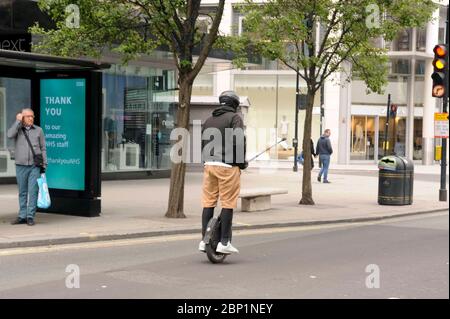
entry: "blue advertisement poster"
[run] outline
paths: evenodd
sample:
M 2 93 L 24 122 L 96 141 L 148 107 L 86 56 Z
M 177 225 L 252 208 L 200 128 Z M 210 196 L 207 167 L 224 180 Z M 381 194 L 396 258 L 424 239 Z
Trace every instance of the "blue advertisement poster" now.
M 49 188 L 81 191 L 85 190 L 85 109 L 86 83 L 85 79 L 41 79 L 40 118 L 40 123 L 45 134 L 48 162 L 46 173 Z

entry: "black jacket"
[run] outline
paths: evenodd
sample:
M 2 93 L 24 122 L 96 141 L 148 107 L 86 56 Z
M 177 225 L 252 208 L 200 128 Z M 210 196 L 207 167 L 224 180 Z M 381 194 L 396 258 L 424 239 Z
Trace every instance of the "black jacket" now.
M 236 113 L 234 108 L 230 106 L 221 106 L 213 111 L 212 116 L 207 119 L 203 125 L 202 130 L 202 157 L 204 162 L 211 161 L 219 161 L 234 166 L 238 166 L 242 169 L 245 169 L 248 165 L 246 158 L 246 138 L 244 132 L 244 124 L 240 115 Z M 215 139 L 207 130 L 211 128 L 219 129 L 221 136 L 221 149 L 215 148 L 214 149 L 213 144 L 207 145 Z
M 334 152 L 333 151 L 330 140 L 328 137 L 322 135 L 318 141 L 317 143 L 316 152 L 317 155 L 330 155 Z
M 316 153 L 314 147 L 314 143 L 312 139 L 311 138 L 311 143 L 310 148 L 311 154 L 312 156 L 316 156 Z
M 314 143 L 312 139 L 311 140 L 310 144 L 311 158 L 311 169 L 315 168 L 314 167 L 314 160 L 313 156 L 317 156 L 316 155 L 314 147 Z M 300 157 L 303 157 L 304 159 L 304 153 L 302 150 Z

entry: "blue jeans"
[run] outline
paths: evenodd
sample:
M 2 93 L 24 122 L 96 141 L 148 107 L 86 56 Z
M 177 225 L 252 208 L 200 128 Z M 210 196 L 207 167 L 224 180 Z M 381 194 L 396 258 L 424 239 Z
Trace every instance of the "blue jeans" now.
M 20 209 L 19 214 L 19 218 L 24 219 L 30 218 L 34 219 L 36 211 L 38 195 L 38 189 L 39 191 L 37 180 L 40 176 L 40 168 L 35 166 L 16 165 L 16 175 L 19 192 L 19 203 Z
M 321 154 L 320 156 L 319 154 L 319 158 L 322 164 L 322 165 L 321 169 L 319 173 L 319 177 L 320 179 L 323 174 L 324 178 L 324 182 L 328 180 L 328 171 L 330 163 L 330 155 Z

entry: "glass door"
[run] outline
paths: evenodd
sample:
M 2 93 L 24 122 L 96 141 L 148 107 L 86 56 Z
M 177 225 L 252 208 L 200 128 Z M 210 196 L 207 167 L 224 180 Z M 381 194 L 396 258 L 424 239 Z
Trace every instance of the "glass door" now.
M 14 152 L 14 141 L 7 138 L 7 130 L 15 122 L 16 114 L 26 107 L 31 107 L 31 81 L 28 79 L 2 77 L 0 74 L 0 177 L 7 177 L 15 175 L 15 164 L 11 157 Z
M 386 155 L 392 155 L 405 156 L 406 152 L 406 118 L 402 117 L 397 117 L 394 119 L 390 118 L 389 123 L 387 138 L 387 142 L 385 142 L 386 126 L 386 117 L 379 117 L 379 132 L 378 155 L 379 159 Z
M 371 116 L 352 116 L 351 139 L 351 149 L 350 160 L 375 160 L 375 154 L 376 122 L 375 117 Z
M 422 130 L 423 122 L 422 118 L 415 118 L 414 121 L 414 140 L 413 145 L 414 149 L 413 154 L 413 160 L 422 160 L 423 154 L 423 147 Z

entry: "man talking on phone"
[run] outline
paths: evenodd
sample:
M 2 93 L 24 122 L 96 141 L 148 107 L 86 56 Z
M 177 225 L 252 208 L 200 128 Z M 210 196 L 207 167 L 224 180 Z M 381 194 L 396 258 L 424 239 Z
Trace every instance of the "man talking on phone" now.
M 15 153 L 16 173 L 19 195 L 19 216 L 11 224 L 15 225 L 20 224 L 26 224 L 32 227 L 35 223 L 35 217 L 38 195 L 38 185 L 37 180 L 42 172 L 44 172 L 47 165 L 47 159 L 45 139 L 43 130 L 38 126 L 34 124 L 34 112 L 30 108 L 26 108 L 16 115 L 16 120 L 7 133 L 8 138 L 13 139 L 15 143 Z

